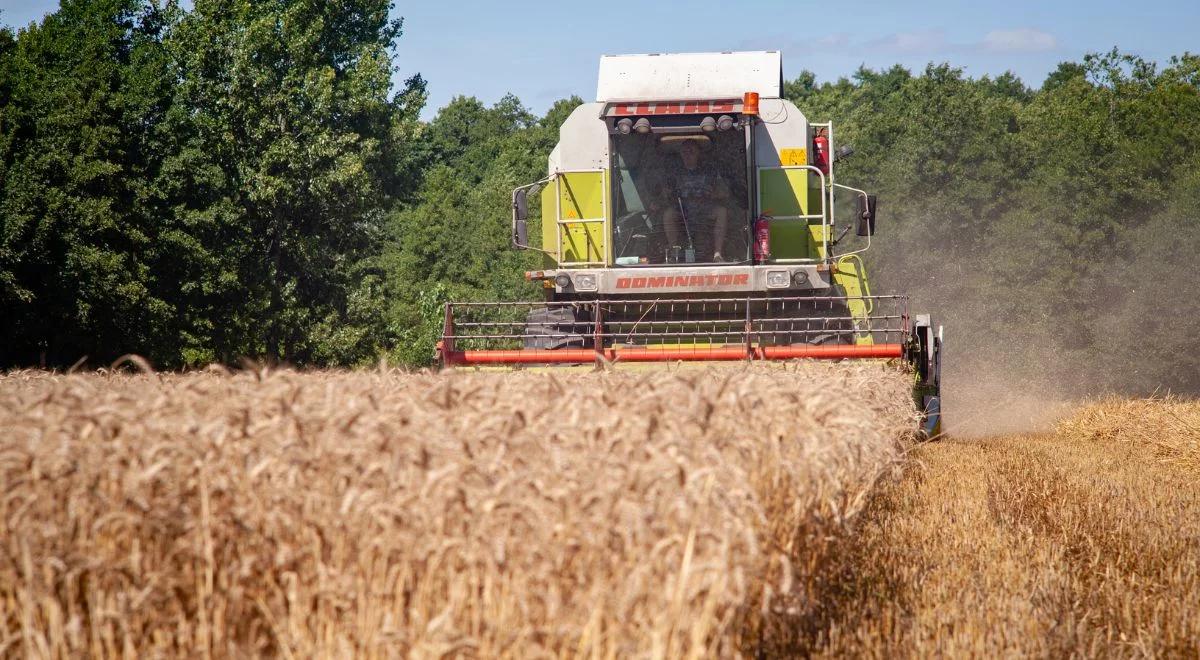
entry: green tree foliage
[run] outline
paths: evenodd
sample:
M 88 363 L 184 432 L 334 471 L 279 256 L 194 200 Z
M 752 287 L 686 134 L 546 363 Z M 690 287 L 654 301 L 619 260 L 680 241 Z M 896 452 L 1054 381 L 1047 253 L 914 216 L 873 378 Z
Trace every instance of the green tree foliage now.
M 405 330 L 428 322 L 428 301 L 431 295 L 461 299 L 508 299 L 536 297 L 540 292 L 522 280 L 522 271 L 537 267 L 537 255 L 511 250 L 509 233 L 510 195 L 514 187 L 545 177 L 547 155 L 558 140 L 558 127 L 581 101 L 578 97 L 558 102 L 540 121 L 511 96 L 488 108 L 474 98 L 458 97 L 440 111 L 420 134 L 431 150 L 431 162 L 415 205 L 400 210 L 390 220 L 382 269 L 389 274 L 387 294 L 388 318 L 398 357 L 411 364 L 429 363 L 433 354 L 433 338 L 427 333 L 416 335 L 417 347 L 411 345 L 412 334 Z
M 198 0 L 187 13 L 146 0 L 67 1 L 41 24 L 0 38 L 0 172 L 1 176 L 0 299 L 9 313 L 0 338 L 3 363 L 70 363 L 85 353 L 100 361 L 134 350 L 169 366 L 248 356 L 316 363 L 350 362 L 374 356 L 384 321 L 379 308 L 380 277 L 363 270 L 364 258 L 378 251 L 391 200 L 412 195 L 421 162 L 407 150 L 425 94 L 419 76 L 392 95 L 392 47 L 402 25 L 390 18 L 387 0 L 307 1 Z
M 1184 348 L 1191 335 L 1182 321 L 1198 312 L 1189 294 L 1200 290 L 1200 279 L 1187 264 L 1200 247 L 1197 231 L 1196 154 L 1200 152 L 1200 58 L 1190 55 L 1175 58 L 1162 70 L 1137 57 L 1115 51 L 1060 65 L 1035 92 L 1010 75 L 972 80 L 952 67 L 931 65 L 918 76 L 898 67 L 883 71 L 861 70 L 851 79 L 817 85 L 807 72 L 784 88 L 810 117 L 836 121 L 838 142 L 852 142 L 858 153 L 841 168 L 841 178 L 880 193 L 883 222 L 873 255 L 877 285 L 914 294 L 916 306 L 938 312 L 946 319 L 960 374 L 1003 368 L 1014 377 L 1083 381 L 1098 391 L 1200 390 L 1200 361 Z
M 399 119 L 412 112 L 390 96 L 391 48 L 402 26 L 389 18 L 387 0 L 328 3 L 320 0 L 277 2 L 202 0 L 175 27 L 168 42 L 180 71 L 174 113 L 168 120 L 179 146 L 164 166 L 163 194 L 181 234 L 182 250 L 199 233 L 207 265 L 197 275 L 178 278 L 181 283 L 202 282 L 189 309 L 197 314 L 195 346 L 214 346 L 219 357 L 259 354 L 301 362 L 353 361 L 370 353 L 376 324 L 369 309 L 355 298 L 370 297 L 357 264 L 377 244 L 401 147 L 393 140 Z
M 165 104 L 164 69 L 160 40 L 165 16 L 156 8 L 131 0 L 66 0 L 59 11 L 13 38 L 9 31 L 0 36 L 0 254 L 0 303 L 6 315 L 0 334 L 0 359 L 6 362 L 72 361 L 81 353 L 100 352 L 109 346 L 149 353 L 154 352 L 156 332 L 172 313 L 171 304 L 157 295 L 152 286 L 156 228 L 144 202 L 155 159 L 152 136 Z

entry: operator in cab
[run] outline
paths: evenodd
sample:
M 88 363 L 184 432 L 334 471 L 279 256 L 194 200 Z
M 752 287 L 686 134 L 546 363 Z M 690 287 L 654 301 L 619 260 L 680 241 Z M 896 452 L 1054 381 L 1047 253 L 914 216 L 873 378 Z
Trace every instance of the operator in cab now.
M 680 251 L 674 248 L 689 247 L 698 251 L 703 250 L 711 235 L 712 262 L 723 262 L 727 259 L 721 254 L 724 246 L 729 214 L 727 203 L 731 194 L 729 183 L 719 174 L 715 165 L 702 157 L 701 144 L 709 145 L 707 138 L 683 140 L 679 148 L 681 167 L 667 175 L 663 186 L 661 204 L 664 208 L 663 219 L 664 229 L 670 248 L 677 255 Z

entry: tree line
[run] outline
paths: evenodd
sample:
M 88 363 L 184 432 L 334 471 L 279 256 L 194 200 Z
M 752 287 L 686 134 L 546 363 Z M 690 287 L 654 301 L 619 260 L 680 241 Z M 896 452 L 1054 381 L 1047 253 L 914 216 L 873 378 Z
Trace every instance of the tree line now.
M 1200 244 L 1200 57 L 1189 54 L 1173 57 L 1164 67 L 1115 49 L 1061 64 L 1034 90 L 1011 74 L 972 79 L 953 66 L 931 64 L 917 76 L 899 66 L 883 71 L 860 70 L 853 78 L 818 85 L 807 72 L 787 85 L 787 94 L 809 113 L 841 121 L 840 136 L 859 149 L 840 175 L 881 194 L 880 248 L 873 256 L 878 282 L 914 295 L 915 307 L 931 310 L 946 322 L 952 374 L 965 385 L 980 374 L 1002 372 L 1014 384 L 1061 385 L 1064 392 L 1200 392 L 1200 359 L 1194 350 L 1200 306 L 1196 258 Z
M 64 0 L 59 10 L 25 29 L 0 32 L 0 301 L 6 314 L 0 335 L 0 363 L 67 365 L 85 355 L 101 362 L 126 351 L 139 353 L 164 366 L 179 367 L 248 356 L 311 363 L 349 363 L 377 350 L 377 283 L 363 258 L 378 250 L 392 206 L 413 195 L 420 155 L 413 149 L 425 84 L 417 77 L 392 90 L 392 47 L 402 30 L 385 1 L 325 2 L 199 1 L 187 12 L 175 4 L 136 0 Z
M 489 106 L 472 97 L 456 97 L 428 122 L 418 118 L 426 102 L 425 81 L 417 75 L 394 87 L 395 45 L 403 30 L 386 0 L 275 0 L 196 0 L 188 10 L 153 0 L 64 0 L 59 10 L 33 25 L 0 34 L 0 366 L 68 366 L 85 356 L 96 365 L 133 351 L 166 368 L 179 368 L 251 358 L 320 366 L 370 363 L 382 358 L 415 366 L 429 363 L 443 300 L 536 296 L 519 277 L 537 258 L 508 249 L 508 197 L 512 187 L 541 177 L 560 124 L 581 99 L 563 99 L 539 117 L 511 96 Z M 1035 89 L 1012 75 L 973 77 L 946 63 L 914 73 L 899 66 L 821 83 L 807 71 L 785 84 L 785 92 L 812 120 L 834 120 L 837 140 L 857 149 L 838 176 L 880 194 L 880 234 L 871 255 L 876 290 L 906 292 L 945 321 L 959 365 L 1000 361 L 1016 375 L 1044 373 L 1050 365 L 1104 390 L 1200 389 L 1200 361 L 1191 349 L 1200 308 L 1194 262 L 1200 239 L 1200 58 L 1186 53 L 1161 66 L 1116 50 L 1063 63 Z

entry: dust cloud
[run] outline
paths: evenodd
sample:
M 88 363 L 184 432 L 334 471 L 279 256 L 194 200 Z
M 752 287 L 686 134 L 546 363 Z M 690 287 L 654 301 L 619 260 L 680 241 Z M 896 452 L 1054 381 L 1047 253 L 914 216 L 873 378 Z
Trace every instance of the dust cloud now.
M 912 314 L 931 313 L 934 323 L 944 326 L 943 381 L 943 425 L 948 434 L 974 437 L 1049 430 L 1056 420 L 1085 402 L 1112 395 L 1133 398 L 1200 395 L 1200 355 L 1194 350 L 1200 313 L 1200 272 L 1194 267 L 1196 246 L 1200 244 L 1200 224 L 1184 221 L 1194 215 L 1167 214 L 1135 222 L 1137 242 L 1123 251 L 1096 255 L 1091 264 L 1079 260 L 1060 263 L 1052 252 L 1028 261 L 1017 255 L 1034 253 L 1035 241 L 1004 236 L 983 237 L 954 228 L 969 224 L 935 208 L 902 211 L 881 227 L 877 246 L 866 256 L 877 293 L 907 294 Z
M 904 289 L 904 278 L 899 278 L 895 292 L 910 294 L 912 313 L 931 313 L 935 324 L 942 325 L 944 330 L 942 393 L 943 428 L 947 434 L 959 437 L 980 437 L 1049 431 L 1055 422 L 1089 399 L 1101 393 L 1103 389 L 1079 366 L 1080 355 L 1061 348 L 1052 322 L 1013 322 L 1002 319 L 995 302 L 955 276 L 956 264 L 945 264 L 931 277 Z

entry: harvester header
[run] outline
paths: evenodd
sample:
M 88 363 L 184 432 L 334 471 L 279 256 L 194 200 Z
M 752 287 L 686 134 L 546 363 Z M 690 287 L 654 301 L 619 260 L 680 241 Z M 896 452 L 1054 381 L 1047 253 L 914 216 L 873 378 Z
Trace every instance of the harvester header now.
M 446 366 L 754 360 L 823 359 L 893 359 L 915 365 L 919 401 L 937 422 L 941 338 L 926 316 L 911 316 L 906 297 L 871 295 L 863 257 L 871 247 L 877 208 L 875 195 L 836 180 L 838 164 L 854 150 L 836 143 L 833 122 L 813 122 L 783 94 L 782 60 L 778 51 L 602 56 L 595 102 L 580 104 L 562 124 L 558 143 L 548 156 L 547 177 L 513 190 L 511 238 L 514 248 L 541 252 L 542 265 L 525 276 L 542 284 L 544 299 L 536 302 L 448 303 L 439 357 Z

